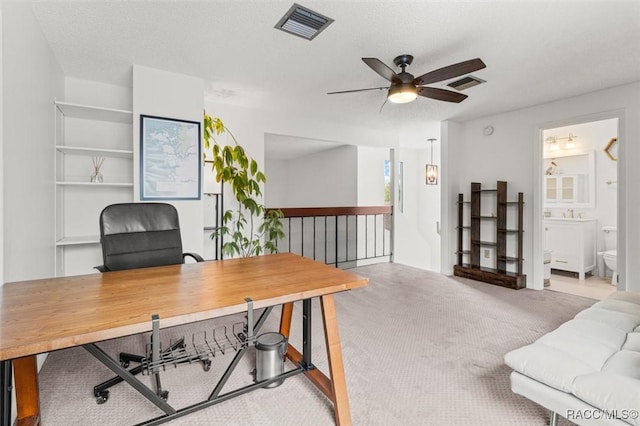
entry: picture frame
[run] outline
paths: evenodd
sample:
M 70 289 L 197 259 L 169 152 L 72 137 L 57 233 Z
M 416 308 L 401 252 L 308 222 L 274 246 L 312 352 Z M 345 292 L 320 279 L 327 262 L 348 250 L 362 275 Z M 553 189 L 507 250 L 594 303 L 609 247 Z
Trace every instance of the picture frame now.
M 201 200 L 201 181 L 202 159 L 200 122 L 140 114 L 140 200 Z

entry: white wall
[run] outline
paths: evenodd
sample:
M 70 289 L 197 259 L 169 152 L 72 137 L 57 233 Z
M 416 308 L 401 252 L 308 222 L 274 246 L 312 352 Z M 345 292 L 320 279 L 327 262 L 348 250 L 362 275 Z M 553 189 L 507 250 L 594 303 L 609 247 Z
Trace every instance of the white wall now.
M 376 147 L 344 145 L 287 160 L 267 158 L 264 169 L 268 179 L 265 191 L 265 204 L 270 207 L 307 207 L 358 206 L 384 206 L 384 162 L 389 159 L 389 149 Z
M 138 65 L 133 65 L 133 101 L 134 123 L 133 127 L 134 147 L 134 169 L 133 173 L 134 181 L 134 201 L 140 201 L 140 114 L 200 122 L 202 132 L 204 83 L 202 79 L 189 76 L 146 67 Z M 184 252 L 203 253 L 203 229 L 204 225 L 202 200 L 169 200 L 177 209 L 179 215 Z
M 286 189 L 288 185 L 288 161 L 285 160 L 266 158 L 263 170 L 267 178 L 267 183 L 263 191 L 265 206 L 274 208 L 287 206 L 287 194 Z
M 54 125 L 53 100 L 62 96 L 64 92 L 64 81 L 62 72 L 41 32 L 28 4 L 4 3 L 1 10 L 2 25 L 2 105 L 0 113 L 2 117 L 2 151 L 0 155 L 2 178 L 2 193 L 0 197 L 2 233 L 0 240 L 2 244 L 1 285 L 6 282 L 49 277 L 54 274 L 54 231 L 53 227 L 54 183 L 53 159 L 54 153 Z M 12 421 L 16 418 L 15 395 L 12 395 Z M 44 363 L 45 355 L 38 357 L 38 368 Z
M 335 148 L 296 158 L 286 162 L 286 186 L 282 189 L 285 193 L 285 205 L 272 207 L 300 207 L 353 206 L 357 205 L 357 148 L 353 146 L 340 146 Z M 270 172 L 265 168 L 266 173 Z
M 449 275 L 453 274 L 453 266 L 456 260 L 457 241 L 456 228 L 458 222 L 457 215 L 457 203 L 458 194 L 463 192 L 461 177 L 458 173 L 457 164 L 462 155 L 461 145 L 454 142 L 461 139 L 461 124 L 453 121 L 442 121 L 441 126 L 441 166 L 439 170 L 441 191 L 440 219 L 441 223 L 441 253 L 440 272 Z
M 357 201 L 355 205 L 360 206 L 381 206 L 385 205 L 384 195 L 385 196 L 384 188 L 385 184 L 384 177 L 384 162 L 390 159 L 390 153 L 389 149 L 375 147 L 359 146 L 357 149 Z
M 440 194 L 441 182 L 437 185 L 425 185 L 425 165 L 431 161 L 429 149 L 400 149 L 398 161 L 403 163 L 403 208 L 401 212 L 399 206 L 394 209 L 396 229 L 394 261 L 419 268 L 440 271 L 440 254 L 441 248 L 440 237 L 437 232 L 437 224 L 440 220 Z M 440 164 L 438 143 L 434 143 L 434 149 L 433 164 Z
M 2 51 L 3 41 L 2 4 L 0 4 L 0 97 L 3 101 L 0 104 L 0 188 L 4 188 L 4 155 L 3 157 L 4 148 L 4 129 L 3 125 L 4 121 L 3 110 L 4 98 L 3 85 L 3 56 Z M 4 283 L 4 231 L 0 235 L 0 288 Z M 0 224 L 4 230 L 4 189 L 0 190 Z
M 2 10 L 3 40 L 3 165 L 4 182 L 3 189 L 4 216 L 3 220 L 4 256 L 4 281 L 10 281 L 49 277 L 54 274 L 54 229 L 53 225 L 54 187 L 54 114 L 53 99 L 62 97 L 64 92 L 64 81 L 62 72 L 45 39 L 28 4 L 14 3 L 5 3 Z
M 625 261 L 640 257 L 640 218 L 632 213 L 640 207 L 640 193 L 635 188 L 635 182 L 640 182 L 640 169 L 626 166 L 637 164 L 640 160 L 640 124 L 637 119 L 640 114 L 640 83 L 634 83 L 519 110 L 460 123 L 442 126 L 448 133 L 442 137 L 450 146 L 443 164 L 448 178 L 455 177 L 446 183 L 447 198 L 442 201 L 447 203 L 448 221 L 446 231 L 450 237 L 443 245 L 443 252 L 448 253 L 448 270 L 455 262 L 455 232 L 456 212 L 451 210 L 455 201 L 455 194 L 460 191 L 467 193 L 469 182 L 475 181 L 489 184 L 498 180 L 507 180 L 510 197 L 519 191 L 525 192 L 524 230 L 524 266 L 528 287 L 542 289 L 542 208 L 540 188 L 541 173 L 538 166 L 542 160 L 542 150 L 540 140 L 543 129 L 577 122 L 620 116 L 618 179 L 618 244 L 619 248 L 618 261 L 623 266 L 620 272 L 622 282 L 626 282 L 628 290 L 640 290 L 640 263 Z M 494 125 L 495 131 L 492 136 L 484 136 L 481 129 L 488 124 Z

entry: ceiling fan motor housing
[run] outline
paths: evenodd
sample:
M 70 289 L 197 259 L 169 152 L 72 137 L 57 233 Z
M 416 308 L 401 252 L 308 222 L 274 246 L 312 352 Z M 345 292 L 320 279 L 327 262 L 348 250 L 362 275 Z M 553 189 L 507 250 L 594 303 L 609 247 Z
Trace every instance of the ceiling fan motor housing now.
M 411 65 L 411 64 L 413 60 L 414 59 L 412 55 L 407 54 L 403 54 L 396 57 L 393 62 L 397 66 L 401 67 L 404 72 L 404 67 Z

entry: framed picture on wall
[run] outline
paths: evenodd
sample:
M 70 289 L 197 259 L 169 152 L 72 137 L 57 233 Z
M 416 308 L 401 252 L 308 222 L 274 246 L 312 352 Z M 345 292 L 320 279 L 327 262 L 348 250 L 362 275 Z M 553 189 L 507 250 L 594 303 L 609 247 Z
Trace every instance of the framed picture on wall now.
M 140 115 L 140 200 L 199 200 L 201 196 L 201 158 L 200 123 L 198 122 L 144 115 Z

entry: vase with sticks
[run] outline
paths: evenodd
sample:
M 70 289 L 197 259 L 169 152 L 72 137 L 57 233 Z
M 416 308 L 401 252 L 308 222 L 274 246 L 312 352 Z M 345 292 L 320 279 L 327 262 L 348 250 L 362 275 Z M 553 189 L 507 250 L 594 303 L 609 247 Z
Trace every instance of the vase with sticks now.
M 100 169 L 104 161 L 104 157 L 93 157 L 92 159 L 94 170 L 91 176 L 90 177 L 90 182 L 95 183 L 102 183 L 103 181 L 103 176 L 100 171 Z

